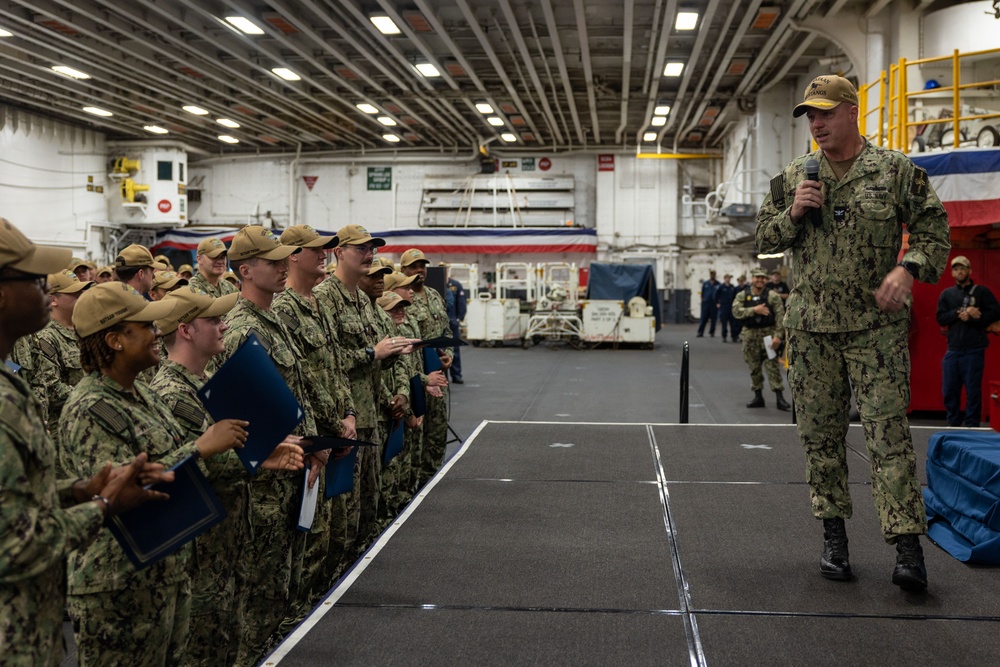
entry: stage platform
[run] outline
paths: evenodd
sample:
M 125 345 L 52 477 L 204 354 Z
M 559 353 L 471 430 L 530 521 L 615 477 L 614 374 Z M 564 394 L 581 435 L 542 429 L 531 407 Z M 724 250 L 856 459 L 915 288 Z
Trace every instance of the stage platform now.
M 483 421 L 430 484 L 306 620 L 263 664 L 299 667 L 326 665 L 844 665 L 994 665 L 1000 652 L 1000 571 L 964 565 L 924 540 L 930 587 L 925 594 L 907 594 L 889 582 L 896 550 L 883 542 L 870 495 L 869 471 L 861 426 L 853 425 L 848 436 L 854 516 L 848 523 L 854 582 L 828 582 L 817 573 L 823 528 L 810 514 L 803 456 L 792 424 L 677 424 Z M 938 428 L 913 427 L 922 482 L 927 439 Z

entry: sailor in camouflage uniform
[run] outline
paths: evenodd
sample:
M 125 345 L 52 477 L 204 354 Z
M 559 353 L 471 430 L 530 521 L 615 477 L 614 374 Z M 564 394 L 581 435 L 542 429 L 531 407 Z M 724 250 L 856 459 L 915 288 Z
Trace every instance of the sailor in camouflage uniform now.
M 336 327 L 326 304 L 319 302 L 313 295 L 313 287 L 325 277 L 326 250 L 336 246 L 340 240 L 335 236 L 322 236 L 308 225 L 296 225 L 283 230 L 280 239 L 282 244 L 302 249 L 289 257 L 289 271 L 285 289 L 276 296 L 272 307 L 285 326 L 303 356 L 301 366 L 319 434 L 353 438 L 357 435 L 350 420 L 343 422 L 354 410 L 346 375 L 335 351 Z M 321 493 L 313 524 L 306 536 L 305 570 L 304 577 L 312 600 L 327 592 L 339 573 L 344 554 L 347 526 L 346 503 L 343 495 L 328 499 Z M 325 489 L 325 476 L 322 462 L 310 456 L 311 471 L 315 476 L 315 482 Z M 350 449 L 336 452 L 325 452 L 326 456 L 346 455 Z
M 871 144 L 858 132 L 858 96 L 851 82 L 833 75 L 813 79 L 792 115 L 808 114 L 810 132 L 821 150 L 796 159 L 774 178 L 758 215 L 756 242 L 759 253 L 792 251 L 796 279 L 786 304 L 785 327 L 788 334 L 789 375 L 797 414 L 799 435 L 806 452 L 813 514 L 824 522 L 824 547 L 820 572 L 829 579 L 844 580 L 852 578 L 844 520 L 852 516 L 848 484 L 845 439 L 848 430 L 851 387 L 857 397 L 871 462 L 872 490 L 884 538 L 898 550 L 892 581 L 906 590 L 923 590 L 928 582 L 918 535 L 926 533 L 926 517 L 906 412 L 909 401 L 908 335 L 913 281 L 937 282 L 944 268 L 950 247 L 947 216 L 924 171 L 902 154 Z M 818 181 L 806 179 L 808 159 L 818 162 Z M 899 262 L 904 223 L 909 234 L 909 247 Z
M 239 292 L 236 286 L 222 277 L 226 274 L 226 246 L 219 238 L 209 238 L 201 241 L 198 245 L 196 253 L 196 260 L 198 271 L 188 282 L 191 286 L 215 298 L 226 295 Z
M 755 396 L 746 408 L 764 408 L 765 404 L 762 393 L 764 380 L 761 365 L 766 369 L 771 388 L 776 394 L 778 410 L 790 410 L 790 406 L 783 398 L 783 385 L 777 353 L 785 336 L 782 324 L 784 309 L 780 294 L 766 288 L 767 274 L 763 269 L 755 269 L 752 273 L 751 285 L 736 294 L 732 304 L 732 316 L 744 322 L 743 347 L 744 359 L 750 370 L 752 386 Z M 772 336 L 771 347 L 777 354 L 769 360 L 765 347 L 765 336 Z
M 159 363 L 158 331 L 152 321 L 168 316 L 177 304 L 168 302 L 149 303 L 125 283 L 113 282 L 90 287 L 79 299 L 73 312 L 73 323 L 80 341 L 82 367 L 88 373 L 71 392 L 59 421 L 60 453 L 65 470 L 76 475 L 93 475 L 107 460 L 120 460 L 145 452 L 152 461 L 171 466 L 192 455 L 203 459 L 241 444 L 246 438 L 245 422 L 224 419 L 194 441 L 183 441 L 182 430 L 158 396 L 136 378 L 141 371 Z M 68 567 L 68 608 L 74 626 L 80 666 L 118 664 L 157 666 L 183 664 L 188 638 L 191 587 L 186 569 L 190 551 L 188 547 L 137 572 L 111 533 L 104 533 L 89 547 L 72 553 Z
M 290 629 L 307 610 L 309 592 L 303 589 L 305 535 L 293 527 L 300 508 L 302 474 L 284 471 L 261 471 L 248 482 L 250 535 L 244 550 L 244 562 L 259 565 L 240 569 L 242 587 L 255 593 L 240 612 L 244 633 L 238 664 L 256 663 L 285 629 Z M 226 351 L 222 356 L 228 359 L 253 333 L 265 348 L 305 414 L 294 435 L 316 435 L 316 424 L 306 388 L 307 382 L 301 367 L 303 357 L 281 319 L 272 308 L 274 296 L 284 290 L 288 268 L 287 257 L 301 249 L 282 245 L 271 231 L 259 226 L 241 228 L 234 238 L 228 252 L 229 261 L 242 278 L 241 297 L 225 319 L 229 328 L 224 335 Z
M 386 244 L 382 238 L 374 238 L 361 225 L 347 225 L 338 231 L 339 244 L 335 251 L 337 265 L 334 273 L 314 289 L 314 295 L 334 313 L 337 332 L 335 353 L 344 363 L 351 389 L 356 416 L 357 439 L 370 442 L 381 442 L 378 424 L 381 371 L 395 363 L 395 355 L 409 351 L 409 340 L 387 336 L 380 338 L 377 317 L 368 295 L 359 289 L 359 282 L 371 269 L 377 248 Z M 366 547 L 365 538 L 372 532 L 378 509 L 377 503 L 379 488 L 379 452 L 377 448 L 363 447 L 358 453 L 356 469 L 355 490 L 347 497 L 348 509 L 347 565 Z
M 106 464 L 92 478 L 59 480 L 55 473 L 56 448 L 46 432 L 42 410 L 25 382 L 0 362 L 0 663 L 14 667 L 54 667 L 62 663 L 66 557 L 76 549 L 84 549 L 99 535 L 105 516 L 130 509 L 147 498 L 164 497 L 135 483 L 144 466 L 145 455 L 136 458 L 132 465 L 113 470 Z M 45 275 L 61 270 L 72 255 L 69 250 L 34 245 L 6 220 L 0 219 L 0 358 L 6 359 L 16 339 L 36 333 L 48 321 Z
M 444 299 L 438 291 L 425 285 L 426 269 L 429 262 L 421 250 L 415 248 L 405 251 L 401 257 L 401 271 L 404 275 L 417 277 L 412 286 L 414 293 L 413 302 L 408 313 L 417 321 L 423 339 L 450 337 L 450 326 Z M 440 398 L 432 394 L 427 396 L 427 412 L 424 418 L 423 429 L 424 434 L 421 485 L 431 478 L 443 464 L 448 432 L 448 414 L 449 392 L 447 386 L 442 386 Z M 450 367 L 452 360 L 451 349 L 442 349 L 438 351 L 444 371 Z

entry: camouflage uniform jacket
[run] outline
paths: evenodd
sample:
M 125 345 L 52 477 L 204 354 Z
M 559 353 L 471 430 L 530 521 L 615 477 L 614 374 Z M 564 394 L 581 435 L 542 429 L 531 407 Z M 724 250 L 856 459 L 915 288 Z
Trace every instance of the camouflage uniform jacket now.
M 426 387 L 427 375 L 423 373 L 422 352 L 418 350 L 410 354 L 401 356 L 401 363 L 397 365 L 397 372 L 400 376 L 399 382 L 405 383 L 405 394 L 410 401 L 410 379 L 415 375 L 419 375 L 422 387 Z M 408 313 L 403 323 L 397 326 L 399 335 L 408 338 L 420 338 L 419 328 Z M 407 407 L 407 416 L 412 415 L 412 409 Z
M 336 342 L 337 332 L 327 305 L 317 300 L 313 301 L 302 296 L 289 287 L 275 297 L 272 308 L 284 324 L 298 348 L 304 354 L 302 370 L 306 377 L 309 400 L 314 411 L 318 429 L 324 434 L 337 434 L 343 431 L 342 419 L 349 411 L 355 411 L 346 373 L 338 357 Z
M 894 314 L 878 309 L 873 293 L 899 261 L 904 223 L 909 233 L 909 248 L 901 260 L 917 265 L 917 279 L 935 284 L 944 270 L 950 246 L 947 215 L 924 170 L 914 165 L 905 155 L 866 142 L 864 148 L 846 175 L 839 182 L 821 150 L 795 159 L 774 179 L 757 217 L 756 244 L 759 253 L 772 253 L 791 249 L 796 279 L 785 305 L 785 328 L 824 333 L 854 331 L 875 328 L 910 317 L 909 306 Z M 805 177 L 805 162 L 810 156 L 820 163 L 819 178 L 825 188 L 821 227 L 813 227 L 807 214 L 796 224 L 790 218 L 795 189 Z
M 738 291 L 732 302 L 732 314 L 736 318 L 744 321 L 744 326 L 748 329 L 760 330 L 762 335 L 775 335 L 781 339 L 785 340 L 785 335 L 783 323 L 784 305 L 778 291 L 765 289 L 767 299 L 766 303 L 774 317 L 775 321 L 774 325 L 759 327 L 753 327 L 750 321 L 756 315 L 753 310 L 755 306 L 761 304 L 760 295 L 756 295 L 751 287 L 749 291 L 750 300 L 748 297 L 748 292 L 743 290 Z
M 382 373 L 383 398 L 383 405 L 388 405 L 393 396 L 401 394 L 409 399 L 408 377 L 404 377 L 405 365 L 403 357 L 408 355 L 398 355 L 395 362 L 387 371 Z M 379 340 L 387 336 L 394 337 L 402 337 L 399 328 L 393 321 L 391 315 L 373 303 L 373 309 L 378 317 Z M 417 350 L 414 354 L 421 354 Z
M 355 427 L 359 430 L 377 428 L 380 375 L 383 365 L 387 368 L 395 360 L 373 361 L 365 350 L 373 347 L 380 341 L 378 320 L 369 296 L 357 288 L 352 295 L 335 274 L 314 289 L 314 295 L 329 308 L 337 328 L 338 357 L 342 359 L 347 375 L 357 416 Z
M 74 480 L 57 481 L 55 474 L 56 450 L 45 429 L 41 408 L 26 383 L 0 364 L 0 654 L 3 664 L 47 667 L 60 664 L 62 645 L 62 620 L 65 598 L 65 559 L 71 551 L 85 547 L 99 533 L 104 516 L 96 502 L 73 506 L 71 487 Z
M 202 274 L 196 273 L 189 282 L 189 286 L 198 290 L 202 291 L 211 296 L 217 298 L 229 294 L 239 292 L 238 288 L 226 279 L 220 277 L 218 287 L 213 287 Z
M 64 469 L 79 476 L 92 476 L 108 461 L 125 462 L 146 451 L 150 461 L 161 463 L 168 468 L 198 451 L 193 444 L 182 441 L 182 430 L 156 393 L 138 380 L 134 385 L 134 393 L 125 389 L 110 377 L 94 372 L 85 376 L 70 394 L 59 422 L 60 454 Z M 174 583 L 186 578 L 185 568 L 190 551 L 189 547 L 137 572 L 111 533 L 103 532 L 91 547 L 74 552 L 68 560 L 69 594 L 76 595 Z
M 451 330 L 444 299 L 435 289 L 425 286 L 421 292 L 414 291 L 413 303 L 407 310 L 407 319 L 413 318 L 419 328 L 420 333 L 419 338 L 430 339 L 444 336 L 451 337 Z M 453 356 L 453 350 L 446 347 L 443 351 Z
M 10 361 L 21 367 L 17 374 L 28 384 L 35 397 L 41 405 L 43 410 L 43 415 L 48 416 L 48 398 L 45 385 L 35 381 L 35 377 L 37 365 L 37 351 L 35 341 L 37 333 L 23 336 L 16 341 L 10 356 Z
M 80 361 L 80 354 L 75 331 L 52 319 L 35 337 L 37 352 L 35 359 L 35 371 L 32 382 L 41 385 L 41 390 L 47 392 L 48 408 L 48 423 L 53 427 L 57 424 L 62 408 L 72 389 L 82 378 L 84 374 Z
M 251 301 L 241 296 L 234 307 L 225 317 L 228 328 L 224 335 L 225 351 L 216 357 L 216 362 L 219 367 L 227 360 L 252 333 L 257 337 L 266 350 L 305 414 L 295 433 L 299 435 L 316 435 L 316 424 L 313 411 L 308 398 L 307 385 L 301 367 L 304 357 L 281 320 L 273 310 L 263 310 Z

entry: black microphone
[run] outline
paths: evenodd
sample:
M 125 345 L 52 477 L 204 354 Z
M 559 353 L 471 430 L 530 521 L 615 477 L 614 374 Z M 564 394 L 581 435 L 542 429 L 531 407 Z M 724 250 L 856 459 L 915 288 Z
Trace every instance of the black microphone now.
M 819 165 L 816 159 L 810 157 L 805 161 L 806 176 L 807 180 L 819 182 Z M 819 228 L 822 224 L 822 214 L 820 209 L 816 208 L 809 208 L 810 219 L 814 227 Z

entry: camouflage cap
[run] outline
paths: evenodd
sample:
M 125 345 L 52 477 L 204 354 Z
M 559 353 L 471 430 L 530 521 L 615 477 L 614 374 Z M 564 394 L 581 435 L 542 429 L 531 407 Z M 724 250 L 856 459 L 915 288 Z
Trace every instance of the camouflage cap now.
M 338 236 L 321 236 L 315 229 L 308 225 L 302 224 L 286 228 L 279 237 L 282 244 L 305 248 L 322 248 L 326 249 L 335 247 L 340 244 Z
M 811 108 L 825 111 L 832 110 L 844 102 L 855 106 L 859 105 L 859 99 L 857 91 L 853 84 L 845 78 L 835 75 L 825 75 L 814 78 L 807 87 L 804 94 L 804 101 L 795 107 L 793 111 L 793 117 L 799 117 L 805 113 Z
M 171 290 L 179 286 L 183 286 L 188 284 L 188 280 L 182 277 L 175 272 L 171 271 L 155 271 L 153 281 L 152 288 L 157 289 Z
M 116 268 L 137 267 L 151 267 L 155 270 L 166 270 L 166 266 L 154 260 L 152 254 L 145 246 L 138 244 L 131 244 L 119 252 L 115 259 L 114 265 Z
M 376 300 L 377 305 L 385 311 L 387 312 L 399 306 L 409 306 L 411 303 L 394 292 L 384 292 L 383 295 Z
M 163 300 L 183 304 L 183 307 L 179 306 L 169 315 L 155 322 L 164 335 L 171 333 L 177 329 L 179 323 L 189 323 L 198 318 L 218 317 L 228 313 L 236 304 L 240 295 L 235 293 L 215 298 L 191 286 L 184 286 L 167 294 Z
M 385 290 L 390 291 L 400 287 L 409 286 L 416 280 L 418 276 L 406 276 L 403 274 L 396 271 L 385 277 Z
M 766 269 L 762 268 L 763 267 L 759 267 L 751 270 L 751 277 L 766 277 L 770 276 Z
M 37 245 L 32 242 L 19 230 L 5 219 L 0 218 L 0 267 L 8 267 L 34 275 L 48 275 L 59 271 L 65 268 L 72 254 L 70 250 L 51 246 Z
M 205 255 L 212 259 L 216 259 L 226 253 L 226 246 L 219 238 L 207 238 L 198 243 L 196 255 L 199 256 Z
M 167 317 L 175 307 L 176 303 L 163 300 L 155 302 L 148 301 L 129 285 L 121 282 L 109 282 L 95 285 L 84 292 L 73 309 L 72 321 L 79 337 L 83 338 L 108 328 L 113 325 L 125 321 L 150 322 Z
M 400 262 L 401 267 L 409 266 L 417 262 L 422 262 L 429 263 L 429 260 L 427 259 L 422 251 L 416 248 L 412 248 L 404 252 L 401 257 Z
M 84 290 L 95 284 L 93 281 L 80 281 L 73 271 L 68 269 L 52 274 L 48 274 L 47 281 L 50 293 L 70 294 L 74 294 Z
M 968 258 L 960 255 L 953 258 L 950 262 L 950 266 L 953 267 L 957 265 L 961 265 L 971 269 L 971 264 Z
M 261 226 L 248 226 L 239 230 L 232 241 L 226 256 L 231 260 L 245 260 L 253 258 L 260 258 L 268 260 L 284 260 L 290 255 L 301 251 L 301 248 L 282 244 L 272 231 Z
M 339 246 L 348 245 L 358 245 L 371 242 L 376 247 L 383 247 L 386 243 L 384 239 L 376 237 L 372 237 L 368 231 L 361 225 L 346 225 L 337 232 L 337 236 L 339 240 Z

